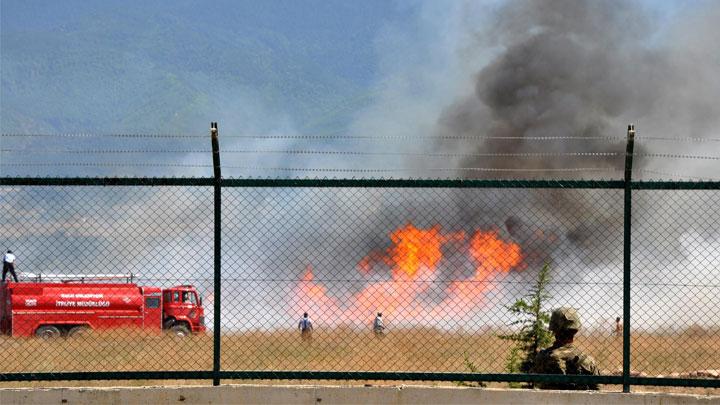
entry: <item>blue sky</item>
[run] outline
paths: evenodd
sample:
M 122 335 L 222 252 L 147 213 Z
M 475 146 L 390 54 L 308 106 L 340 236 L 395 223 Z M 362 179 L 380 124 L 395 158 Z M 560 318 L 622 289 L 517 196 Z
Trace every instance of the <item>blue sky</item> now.
M 431 134 L 441 112 L 467 93 L 469 79 L 482 68 L 483 59 L 473 36 L 492 23 L 492 12 L 507 1 L 489 0 L 482 2 L 398 1 L 375 1 L 359 3 L 278 1 L 259 4 L 251 1 L 206 4 L 192 2 L 158 3 L 114 1 L 95 2 L 2 1 L 1 92 L 2 132 L 37 133 L 94 132 L 98 133 L 137 132 L 205 133 L 209 121 L 219 121 L 224 134 L 256 133 L 293 135 L 307 133 L 362 135 L 367 132 L 378 134 Z M 708 0 L 640 1 L 651 11 L 649 19 L 658 33 L 647 40 L 659 48 L 669 42 L 667 27 L 672 27 L 685 15 L 714 3 Z M 270 166 L 286 163 L 306 164 L 290 157 L 262 157 L 263 163 Z M 208 163 L 193 156 L 171 156 L 185 164 Z M 27 146 L 4 138 L 3 146 L 16 150 Z M 98 167 L 94 173 L 121 174 L 125 169 L 107 170 Z M 203 168 L 180 173 L 170 170 L 166 174 L 199 174 L 207 171 Z M 369 160 L 380 167 L 393 163 L 378 159 Z M 5 161 L 27 155 L 4 153 Z M 152 156 L 147 160 L 163 163 L 168 157 Z M 109 145 L 88 142 L 85 148 Z M 27 173 L 26 168 L 15 168 L 11 173 Z M 145 143 L 136 146 L 151 149 L 157 145 Z M 53 171 L 36 167 L 37 174 Z M 93 173 L 85 168 L 74 173 Z M 339 147 L 329 143 L 322 148 Z

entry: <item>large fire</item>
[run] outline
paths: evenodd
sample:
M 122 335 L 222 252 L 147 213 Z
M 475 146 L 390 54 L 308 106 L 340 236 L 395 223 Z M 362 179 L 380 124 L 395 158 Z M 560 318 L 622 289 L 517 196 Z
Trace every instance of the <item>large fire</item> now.
M 316 281 L 311 266 L 308 266 L 303 277 L 296 285 L 291 304 L 295 311 L 309 311 L 324 324 L 365 323 L 377 312 L 382 312 L 396 324 L 421 322 L 429 317 L 451 317 L 455 320 L 460 320 L 470 315 L 483 305 L 484 297 L 494 287 L 493 278 L 521 267 L 523 259 L 520 247 L 514 242 L 501 240 L 496 231 L 476 231 L 468 238 L 465 232 L 443 233 L 439 225 L 426 229 L 417 228 L 410 223 L 390 233 L 391 247 L 384 251 L 372 252 L 359 261 L 357 268 L 360 276 L 365 279 L 365 284 L 359 291 L 347 296 L 328 294 L 328 287 Z M 471 263 L 475 270 L 472 275 L 439 278 L 439 267 L 444 259 L 443 250 L 449 244 L 462 247 L 461 256 L 465 263 Z M 456 257 L 451 263 L 458 265 Z

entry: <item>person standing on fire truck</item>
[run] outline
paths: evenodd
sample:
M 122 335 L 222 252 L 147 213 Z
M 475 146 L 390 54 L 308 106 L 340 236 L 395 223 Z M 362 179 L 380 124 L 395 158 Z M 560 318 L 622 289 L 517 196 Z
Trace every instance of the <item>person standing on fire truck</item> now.
M 309 317 L 307 312 L 305 312 L 302 319 L 298 322 L 298 329 L 300 330 L 302 339 L 304 341 L 311 339 L 314 328 L 311 320 Z
M 4 282 L 6 277 L 7 272 L 10 272 L 15 282 L 18 282 L 18 279 L 14 269 L 14 265 L 16 258 L 12 251 L 8 250 L 6 254 L 3 257 L 2 283 Z

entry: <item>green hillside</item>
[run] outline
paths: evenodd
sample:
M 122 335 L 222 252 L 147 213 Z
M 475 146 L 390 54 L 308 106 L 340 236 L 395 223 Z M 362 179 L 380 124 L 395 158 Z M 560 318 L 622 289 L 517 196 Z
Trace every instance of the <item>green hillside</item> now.
M 352 113 L 368 102 L 368 88 L 376 73 L 374 41 L 378 31 L 393 15 L 393 8 L 383 1 L 355 2 L 293 2 L 220 1 L 207 5 L 187 1 L 142 3 L 119 1 L 87 2 L 71 1 L 2 1 L 1 101 L 0 122 L 2 132 L 204 132 L 209 121 L 218 120 L 231 130 L 271 130 L 278 119 L 285 119 L 300 131 L 330 132 L 341 130 L 352 118 Z

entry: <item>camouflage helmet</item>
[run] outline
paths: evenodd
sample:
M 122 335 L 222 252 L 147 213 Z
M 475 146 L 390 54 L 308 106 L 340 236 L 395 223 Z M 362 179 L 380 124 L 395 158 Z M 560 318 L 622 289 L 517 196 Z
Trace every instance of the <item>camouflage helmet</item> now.
M 550 330 L 555 333 L 572 330 L 577 332 L 581 327 L 581 322 L 576 310 L 573 308 L 567 307 L 564 307 L 553 310 L 549 325 Z

